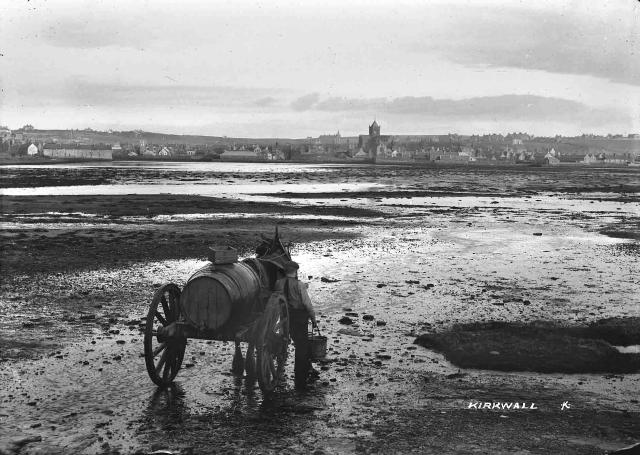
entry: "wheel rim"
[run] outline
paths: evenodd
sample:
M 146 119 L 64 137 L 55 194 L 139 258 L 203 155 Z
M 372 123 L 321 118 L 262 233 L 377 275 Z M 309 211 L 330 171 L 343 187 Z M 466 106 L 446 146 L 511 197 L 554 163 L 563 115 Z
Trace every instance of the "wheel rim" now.
M 284 369 L 286 361 L 286 343 L 284 339 L 278 336 L 272 334 L 261 345 L 258 349 L 257 361 L 258 375 L 260 386 L 263 392 L 268 393 L 273 392 L 280 384 L 284 375 Z
M 180 369 L 183 360 L 186 344 L 186 339 L 171 338 L 163 339 L 157 335 L 159 329 L 180 319 L 180 309 L 179 305 L 180 289 L 174 284 L 167 284 L 157 290 L 151 303 L 147 317 L 144 341 L 146 368 L 151 379 L 157 386 L 167 386 L 171 384 Z
M 287 356 L 289 339 L 288 332 L 288 323 L 286 301 L 280 293 L 274 293 L 270 298 L 260 321 L 258 331 L 256 335 L 257 363 L 257 369 L 258 381 L 263 394 L 271 394 L 280 384 L 284 377 L 284 370 Z

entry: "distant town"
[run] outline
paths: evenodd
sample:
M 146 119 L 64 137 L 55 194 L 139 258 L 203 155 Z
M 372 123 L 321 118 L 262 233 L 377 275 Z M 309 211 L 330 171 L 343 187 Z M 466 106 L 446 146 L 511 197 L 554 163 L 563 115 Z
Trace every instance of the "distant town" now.
M 266 139 L 164 134 L 139 131 L 96 131 L 90 128 L 79 130 L 44 130 L 27 125 L 15 130 L 0 126 L 0 164 L 21 163 L 40 163 L 56 161 L 129 160 L 188 161 L 289 161 L 323 163 L 435 163 L 561 165 L 565 164 L 586 165 L 640 166 L 640 134 L 583 135 L 575 137 L 538 137 L 520 132 L 507 134 L 471 135 L 446 134 L 442 135 L 385 135 L 381 133 L 381 126 L 375 119 L 368 127 L 368 133 L 355 136 L 342 136 L 339 132 L 301 139 L 271 138 Z

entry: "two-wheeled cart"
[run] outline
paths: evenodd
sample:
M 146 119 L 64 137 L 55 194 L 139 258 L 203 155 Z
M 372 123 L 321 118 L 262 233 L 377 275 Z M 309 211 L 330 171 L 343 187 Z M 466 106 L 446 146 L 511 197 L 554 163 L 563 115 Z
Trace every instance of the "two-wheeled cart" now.
M 266 394 L 272 393 L 284 379 L 284 371 L 290 339 L 286 299 L 281 294 L 271 292 L 276 280 L 282 277 L 284 263 L 291 260 L 289 249 L 280 242 L 277 229 L 273 240 L 263 237 L 263 241 L 256 251 L 256 257 L 238 261 L 234 249 L 214 247 L 210 251 L 210 263 L 193 274 L 182 289 L 174 283 L 163 284 L 155 293 L 147 315 L 144 336 L 144 348 L 146 367 L 151 380 L 159 386 L 164 387 L 172 383 L 181 368 L 188 339 L 196 339 L 235 342 L 236 349 L 231 370 L 236 374 L 246 373 L 247 378 L 257 378 L 261 390 Z M 242 356 L 242 343 L 247 344 L 246 355 Z

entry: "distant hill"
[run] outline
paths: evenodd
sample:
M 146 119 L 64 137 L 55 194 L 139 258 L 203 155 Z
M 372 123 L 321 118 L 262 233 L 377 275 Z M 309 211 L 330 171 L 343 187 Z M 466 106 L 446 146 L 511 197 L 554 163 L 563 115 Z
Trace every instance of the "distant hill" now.
M 283 144 L 292 144 L 304 142 L 306 139 L 274 138 L 238 138 L 197 135 L 181 135 L 139 131 L 127 131 L 107 132 L 91 130 L 44 130 L 34 129 L 22 132 L 24 136 L 34 141 L 49 142 L 68 142 L 113 144 L 117 143 L 126 144 L 137 144 L 143 140 L 149 144 L 221 145 L 242 144 L 258 143 L 271 145 L 276 143 Z
M 565 143 L 585 147 L 591 152 L 603 150 L 615 153 L 616 154 L 623 154 L 627 153 L 638 154 L 640 153 L 640 140 L 623 138 L 619 139 L 595 138 L 584 138 L 579 137 L 575 138 L 566 138 L 561 142 Z
M 87 145 L 91 144 L 102 145 L 111 145 L 116 144 L 136 146 L 143 141 L 148 145 L 183 145 L 188 147 L 224 150 L 229 147 L 256 144 L 263 146 L 274 146 L 277 142 L 278 146 L 300 146 L 309 142 L 308 138 L 299 139 L 285 138 L 249 138 L 196 135 L 182 135 L 140 131 L 96 131 L 91 129 L 77 130 L 46 130 L 28 128 L 14 131 L 23 134 L 23 141 L 51 143 Z M 538 137 L 524 140 L 523 145 L 527 150 L 543 155 L 552 147 L 566 158 L 572 157 L 578 161 L 588 153 L 604 153 L 609 157 L 629 158 L 640 154 L 640 139 L 624 138 L 611 138 L 587 136 L 578 137 L 560 137 L 548 138 Z M 408 148 L 421 146 L 455 147 L 471 143 L 475 147 L 502 146 L 511 144 L 510 138 L 498 135 L 483 137 L 477 137 L 454 135 L 392 135 L 383 137 L 391 138 L 396 146 L 403 145 Z M 428 142 L 422 145 L 421 140 Z M 438 141 L 434 142 L 435 137 Z

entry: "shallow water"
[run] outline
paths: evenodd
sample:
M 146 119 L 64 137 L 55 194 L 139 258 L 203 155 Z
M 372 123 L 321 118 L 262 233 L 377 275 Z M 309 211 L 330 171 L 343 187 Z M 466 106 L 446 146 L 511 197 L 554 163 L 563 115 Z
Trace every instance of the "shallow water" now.
M 312 184 L 292 183 L 250 184 L 231 182 L 213 182 L 171 184 L 164 183 L 148 184 L 139 184 L 131 183 L 127 184 L 62 186 L 27 188 L 9 188 L 1 190 L 1 194 L 9 196 L 36 196 L 75 195 L 117 195 L 140 194 L 173 194 L 211 196 L 221 197 L 226 196 L 248 195 L 254 193 L 288 192 L 293 190 L 314 193 L 329 191 L 341 191 L 346 192 L 373 189 L 380 186 L 374 183 L 359 184 L 355 183 L 316 183 Z

